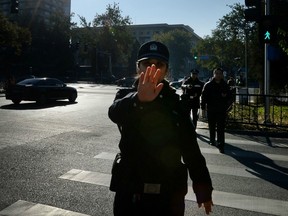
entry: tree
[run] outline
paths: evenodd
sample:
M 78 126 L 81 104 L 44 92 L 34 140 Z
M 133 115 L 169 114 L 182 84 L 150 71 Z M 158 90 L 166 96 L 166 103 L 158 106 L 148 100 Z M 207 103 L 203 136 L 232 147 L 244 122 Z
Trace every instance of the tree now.
M 271 13 L 276 19 L 275 24 L 278 28 L 278 35 L 277 35 L 279 43 L 279 46 L 282 50 L 288 57 L 288 19 L 287 15 L 288 7 L 288 1 L 283 0 L 280 0 L 276 1 L 270 1 L 271 7 Z
M 261 65 L 263 65 L 263 60 L 259 60 L 262 56 L 258 41 L 257 32 L 257 26 L 253 23 L 246 23 L 244 16 L 244 5 L 237 3 L 229 6 L 231 8 L 231 12 L 223 16 L 217 23 L 217 28 L 212 31 L 212 36 L 204 38 L 202 42 L 197 45 L 198 52 L 203 53 L 209 57 L 208 60 L 200 61 L 201 66 L 210 70 L 216 67 L 223 67 L 224 70 L 228 72 L 228 75 L 236 76 L 245 71 L 245 59 L 247 56 L 249 72 L 247 76 L 260 78 L 257 74 L 262 74 L 262 70 Z
M 114 3 L 113 5 L 109 4 L 108 5 L 105 13 L 100 15 L 97 13 L 93 21 L 93 27 L 98 29 L 98 37 L 99 37 L 97 49 L 104 52 L 111 53 L 112 57 L 112 62 L 115 64 L 122 64 L 127 65 L 128 59 L 129 59 L 133 43 L 133 39 L 130 30 L 129 32 L 128 26 L 132 23 L 129 16 L 124 17 L 121 15 L 121 11 L 118 4 Z
M 30 31 L 26 28 L 23 28 L 14 23 L 11 22 L 0 13 L 0 63 L 1 61 L 0 67 L 0 71 L 1 75 L 8 76 L 13 74 L 14 76 L 14 66 L 15 64 L 19 59 L 24 54 L 31 42 L 31 35 Z
M 169 68 L 172 78 L 176 78 L 181 76 L 189 72 L 190 68 L 187 68 L 186 64 L 187 60 L 192 59 L 192 53 L 191 53 L 193 46 L 193 39 L 192 34 L 186 31 L 176 29 L 176 30 L 169 31 L 167 32 L 154 35 L 152 39 L 157 40 L 165 44 L 166 44 L 169 49 L 170 53 L 170 59 L 171 59 L 170 63 Z
M 245 22 L 243 5 L 237 4 L 228 6 L 233 10 L 218 21 L 217 28 L 212 33 L 212 37 L 206 37 L 197 47 L 199 53 L 208 53 L 207 55 L 217 56 L 220 61 L 216 62 L 216 58 L 211 58 L 207 61 L 199 61 L 199 64 L 204 67 L 219 66 L 219 62 L 222 63 L 222 67 L 231 75 L 238 75 L 237 67 L 245 69 L 245 57 L 247 59 L 248 81 L 257 81 L 263 88 L 264 72 L 264 44 L 261 44 L 259 40 L 259 27 L 257 23 L 249 23 Z M 282 88 L 287 82 L 287 77 L 286 79 L 288 57 L 287 52 L 287 28 L 288 28 L 286 15 L 288 4 L 283 1 L 273 1 L 271 14 L 276 16 L 277 20 L 275 24 L 278 28 L 278 38 L 277 43 L 271 45 L 277 56 L 270 60 L 270 83 L 271 89 Z M 278 48 L 281 47 L 282 51 Z
M 0 13 L 0 46 L 2 50 L 6 50 L 10 52 L 11 54 L 20 55 L 22 52 L 24 47 L 31 44 L 31 35 L 30 31 L 26 28 L 21 27 L 16 24 L 12 23 Z

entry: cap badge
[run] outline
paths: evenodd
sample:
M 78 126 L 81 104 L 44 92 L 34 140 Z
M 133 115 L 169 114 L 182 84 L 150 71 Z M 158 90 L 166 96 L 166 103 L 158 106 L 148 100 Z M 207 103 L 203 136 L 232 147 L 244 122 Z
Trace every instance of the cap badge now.
M 150 47 L 150 51 L 157 51 L 158 49 L 157 45 L 155 44 L 151 44 Z

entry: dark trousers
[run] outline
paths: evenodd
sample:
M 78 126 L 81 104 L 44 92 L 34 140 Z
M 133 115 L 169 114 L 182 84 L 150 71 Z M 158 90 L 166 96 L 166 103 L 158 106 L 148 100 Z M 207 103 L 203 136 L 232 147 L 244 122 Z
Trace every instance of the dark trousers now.
M 168 195 L 140 194 L 134 194 L 121 192 L 116 192 L 114 200 L 114 207 L 113 211 L 115 216 L 184 216 L 185 206 L 185 200 L 183 195 Z
M 208 123 L 210 136 L 210 142 L 215 143 L 216 131 L 216 127 L 217 129 L 217 141 L 220 147 L 224 147 L 225 141 L 225 128 L 226 112 L 214 112 L 216 113 L 210 112 L 208 111 L 207 115 L 208 119 Z

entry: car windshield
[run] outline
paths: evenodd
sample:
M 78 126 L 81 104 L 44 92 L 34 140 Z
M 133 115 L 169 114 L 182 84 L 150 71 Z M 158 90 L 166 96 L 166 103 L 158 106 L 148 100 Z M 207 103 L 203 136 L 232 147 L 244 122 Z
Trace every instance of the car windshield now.
M 18 84 L 23 85 L 28 85 L 35 84 L 39 82 L 39 79 L 26 79 L 24 80 L 19 82 Z

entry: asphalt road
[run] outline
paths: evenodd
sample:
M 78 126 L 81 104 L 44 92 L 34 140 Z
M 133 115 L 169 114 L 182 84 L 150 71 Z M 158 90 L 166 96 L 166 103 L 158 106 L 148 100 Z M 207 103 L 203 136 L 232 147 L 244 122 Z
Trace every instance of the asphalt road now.
M 17 107 L 0 95 L 0 216 L 7 215 L 41 215 L 95 215 L 108 216 L 113 215 L 112 210 L 114 193 L 109 191 L 110 172 L 114 155 L 118 152 L 119 133 L 117 127 L 107 118 L 107 110 L 114 98 L 116 90 L 116 86 L 110 86 L 90 84 L 73 84 L 78 90 L 78 99 L 72 104 L 67 101 L 60 101 L 47 106 L 39 106 L 32 102 L 23 102 Z M 213 183 L 214 188 L 213 199 L 215 204 L 212 215 L 219 216 L 242 216 L 287 215 L 288 209 L 288 144 L 287 139 L 272 137 L 255 136 L 226 133 L 226 151 L 223 156 L 215 147 L 208 145 L 208 135 L 207 125 L 203 122 L 199 122 L 197 130 L 199 144 L 202 152 L 206 159 Z M 186 215 L 205 215 L 203 209 L 198 209 L 193 192 L 189 191 L 186 197 Z

